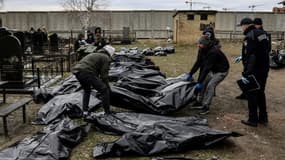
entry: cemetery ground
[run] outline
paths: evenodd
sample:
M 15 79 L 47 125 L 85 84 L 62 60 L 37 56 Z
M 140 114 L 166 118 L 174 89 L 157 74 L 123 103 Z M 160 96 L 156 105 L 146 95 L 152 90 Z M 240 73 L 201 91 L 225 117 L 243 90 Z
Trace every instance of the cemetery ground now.
M 215 96 L 212 103 L 209 114 L 203 117 L 208 119 L 210 127 L 223 130 L 232 131 L 237 131 L 245 136 L 234 138 L 230 138 L 216 145 L 200 150 L 189 150 L 185 152 L 159 155 L 151 157 L 121 157 L 105 158 L 108 160 L 149 160 L 155 157 L 184 157 L 198 159 L 207 159 L 216 156 L 223 160 L 280 160 L 285 159 L 285 109 L 284 105 L 285 101 L 285 69 L 275 70 L 271 69 L 269 75 L 266 89 L 267 101 L 267 105 L 269 116 L 269 124 L 266 126 L 260 125 L 256 128 L 246 126 L 240 123 L 240 120 L 247 118 L 248 109 L 247 108 L 247 101 L 234 99 L 241 93 L 236 83 L 239 78 L 241 78 L 242 64 L 234 64 L 234 58 L 241 54 L 241 42 L 233 42 L 221 41 L 222 49 L 230 62 L 231 67 L 228 77 L 217 87 Z M 168 77 L 173 77 L 189 71 L 196 59 L 197 51 L 197 47 L 194 45 L 186 45 L 176 46 L 176 53 L 163 57 L 150 57 L 160 69 Z M 10 137 L 6 138 L 3 135 L 2 123 L 0 123 L 1 132 L 0 139 L 0 149 L 5 148 L 14 143 L 41 130 L 45 126 L 37 126 L 29 124 L 35 117 L 37 112 L 42 105 L 31 103 L 27 108 L 28 124 L 22 124 L 21 109 L 9 116 L 8 124 Z M 96 144 L 103 142 L 107 142 L 115 140 L 120 137 L 114 136 L 106 135 L 99 132 L 93 127 L 88 135 L 71 153 L 70 160 L 91 160 L 93 148 Z M 136 46 L 142 49 L 148 47 L 155 47 L 159 45 L 165 46 L 170 45 L 161 40 L 153 41 L 146 40 L 137 42 L 129 46 L 123 46 L 130 48 Z M 193 110 L 189 104 L 188 106 L 171 116 L 189 116 L 197 114 L 197 110 Z M 7 95 L 9 104 L 25 95 Z M 119 108 L 111 107 L 112 111 L 119 112 L 124 110 Z M 116 49 L 120 49 L 121 45 L 115 45 Z M 198 73 L 193 76 L 197 79 Z

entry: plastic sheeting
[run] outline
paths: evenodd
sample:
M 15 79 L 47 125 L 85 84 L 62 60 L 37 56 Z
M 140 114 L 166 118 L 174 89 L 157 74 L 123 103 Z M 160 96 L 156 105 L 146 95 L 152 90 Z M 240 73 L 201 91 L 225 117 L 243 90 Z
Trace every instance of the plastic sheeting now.
M 203 119 L 192 117 L 186 117 L 174 118 L 162 116 L 144 114 L 130 113 L 121 113 L 105 116 L 101 115 L 92 115 L 89 120 L 102 130 L 109 132 L 116 132 L 119 134 L 126 132 L 123 136 L 114 142 L 104 143 L 96 145 L 93 151 L 93 157 L 107 157 L 130 155 L 140 155 L 147 156 L 164 153 L 178 152 L 179 151 L 204 148 L 232 136 L 236 137 L 241 135 L 237 133 L 217 130 L 208 127 L 205 119 Z
M 109 77 L 110 81 L 116 81 L 122 78 L 127 77 L 133 77 L 137 78 L 154 76 L 159 75 L 165 77 L 165 75 L 159 71 L 160 70 L 150 68 L 150 69 L 146 67 L 135 65 L 129 64 L 129 65 L 125 63 L 125 64 L 120 63 L 122 64 L 115 66 L 116 65 L 111 66 L 110 70 L 109 71 Z
M 40 124 L 45 125 L 50 123 L 56 120 L 62 119 L 63 116 L 67 116 L 73 118 L 78 118 L 82 116 L 82 92 L 77 92 L 73 93 L 64 95 L 59 95 L 50 100 L 50 101 L 43 106 L 41 108 L 38 113 L 37 117 L 33 124 Z M 93 90 L 91 93 L 89 105 L 89 110 L 95 110 L 95 109 L 100 107 L 101 103 L 101 100 L 97 99 L 96 96 L 96 92 Z
M 183 81 L 174 83 L 163 86 L 157 90 L 157 94 L 151 97 L 147 97 L 136 93 L 121 87 L 114 86 L 110 89 L 112 90 L 111 95 L 111 104 L 115 106 L 129 109 L 134 110 L 152 113 L 159 114 L 170 114 L 181 109 L 195 99 L 194 92 L 195 91 L 194 87 L 194 83 Z
M 165 158 L 161 158 L 153 159 L 154 160 L 198 160 L 198 159 L 187 158 L 181 157 L 169 157 Z M 221 160 L 218 158 L 215 157 L 207 159 L 208 160 Z M 199 160 L 202 160 L 200 158 L 199 158 Z
M 273 51 L 270 53 L 269 59 L 270 61 L 269 63 L 270 67 L 276 69 L 281 68 L 285 66 L 285 49 L 281 50 Z
M 90 127 L 85 125 L 81 125 L 76 124 L 70 119 L 66 118 L 56 124 L 52 124 L 43 129 L 43 131 L 39 132 L 33 136 L 24 139 L 1 151 L 0 152 L 0 156 L 2 160 L 63 160 L 68 159 L 72 148 L 73 148 L 82 141 L 83 137 L 85 137 Z
M 39 90 L 35 91 L 34 96 L 34 101 L 37 103 L 46 103 L 55 96 L 58 95 L 62 95 L 76 92 L 80 90 L 81 88 L 81 86 L 79 82 L 74 75 L 72 75 L 67 78 L 60 84 L 52 88 L 40 88 Z
M 117 113 L 109 115 L 104 115 L 103 112 L 99 112 L 101 113 L 95 113 L 88 117 L 87 121 L 93 124 L 96 128 L 102 132 L 109 134 L 122 135 L 126 133 L 133 132 L 142 127 L 143 126 L 151 126 L 156 124 L 157 123 L 162 123 L 164 122 L 176 124 L 191 125 L 196 125 L 207 126 L 208 124 L 206 119 L 204 119 L 197 117 L 171 117 L 155 115 L 151 114 L 135 113 L 125 112 L 121 113 Z
M 153 160 L 196 160 L 191 158 L 175 157 L 170 157 L 172 158 L 157 158 Z
M 167 85 L 167 82 L 163 76 L 158 75 L 156 76 L 146 77 L 138 78 L 126 77 L 119 80 L 115 85 L 119 87 L 127 89 L 138 94 L 142 95 L 146 97 L 150 97 L 153 96 L 158 93 L 158 91 L 154 89 L 164 85 Z

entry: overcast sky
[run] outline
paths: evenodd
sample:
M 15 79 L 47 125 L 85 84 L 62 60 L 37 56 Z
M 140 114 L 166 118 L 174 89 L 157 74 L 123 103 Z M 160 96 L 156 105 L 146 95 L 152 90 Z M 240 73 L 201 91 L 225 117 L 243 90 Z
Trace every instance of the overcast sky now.
M 272 11 L 272 7 L 281 7 L 281 5 L 276 4 L 283 0 L 210 0 L 212 1 L 206 0 L 192 0 L 193 2 L 206 3 L 204 4 L 198 4 L 193 3 L 192 10 L 198 10 L 207 9 L 204 7 L 210 6 L 212 10 L 222 10 L 224 7 L 231 11 L 251 11 L 251 8 L 248 7 L 255 4 L 254 11 Z M 185 3 L 185 1 L 191 1 L 189 0 L 104 0 L 107 5 L 104 9 L 125 10 L 148 10 L 152 9 L 156 10 L 175 10 L 173 9 L 182 10 L 186 10 L 190 9 L 190 5 Z M 51 11 L 64 10 L 61 5 L 59 0 L 4 0 L 4 8 L 1 9 L 7 11 Z

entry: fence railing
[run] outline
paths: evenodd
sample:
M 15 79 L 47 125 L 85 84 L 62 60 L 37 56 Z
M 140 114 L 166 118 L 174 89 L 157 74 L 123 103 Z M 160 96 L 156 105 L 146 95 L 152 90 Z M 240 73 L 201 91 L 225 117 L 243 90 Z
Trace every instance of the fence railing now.
M 63 76 L 65 72 L 70 72 L 70 71 L 72 67 L 77 61 L 77 53 L 73 52 L 72 53 L 68 52 L 69 53 L 65 55 L 57 54 L 52 54 L 36 56 L 32 55 L 25 55 L 24 58 L 23 63 L 24 67 L 23 74 L 24 80 L 26 83 L 35 84 L 35 82 L 39 88 L 42 84 L 43 84 L 57 77 L 58 76 Z
M 215 34 L 218 39 L 236 40 L 242 40 L 244 36 L 242 32 L 225 31 L 216 31 Z M 281 31 L 275 32 L 271 32 L 269 31 L 267 32 L 271 34 L 271 39 L 274 40 L 284 40 L 285 38 L 285 32 L 279 32 Z

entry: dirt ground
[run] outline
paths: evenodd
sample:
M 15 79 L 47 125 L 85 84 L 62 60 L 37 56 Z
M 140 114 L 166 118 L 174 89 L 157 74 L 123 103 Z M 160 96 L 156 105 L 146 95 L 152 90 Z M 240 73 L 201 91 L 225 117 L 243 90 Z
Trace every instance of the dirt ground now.
M 209 124 L 212 128 L 239 132 L 245 136 L 235 138 L 231 138 L 221 143 L 202 150 L 197 150 L 174 154 L 158 155 L 165 157 L 173 156 L 178 157 L 185 157 L 199 159 L 207 159 L 216 156 L 223 160 L 281 160 L 285 159 L 285 110 L 284 106 L 285 100 L 285 68 L 277 70 L 270 70 L 266 88 L 267 103 L 267 107 L 269 115 L 269 124 L 266 126 L 260 125 L 256 128 L 246 126 L 240 123 L 240 120 L 247 118 L 247 101 L 234 99 L 241 92 L 235 82 L 241 77 L 242 68 L 241 64 L 234 64 L 233 61 L 236 56 L 240 55 L 241 42 L 230 42 L 222 41 L 222 49 L 229 59 L 231 67 L 228 77 L 217 87 L 216 96 L 213 101 L 210 109 L 210 113 L 204 117 L 208 119 Z M 165 57 L 150 57 L 160 67 L 161 71 L 165 72 L 168 77 L 173 76 L 177 76 L 183 73 L 189 72 L 195 60 L 197 53 L 197 46 L 176 46 L 176 53 Z M 42 128 L 44 126 L 35 126 L 21 123 L 21 111 L 18 111 L 9 118 L 8 124 L 10 137 L 6 139 L 3 135 L 2 122 L 0 125 L 0 150 L 23 138 L 31 135 Z M 104 135 L 93 129 L 81 144 L 74 149 L 70 158 L 72 160 L 92 160 L 92 150 L 95 145 L 101 142 L 105 142 L 114 140 L 118 137 Z M 28 119 L 30 123 L 33 119 L 41 105 L 31 104 L 28 111 Z M 140 42 L 133 45 L 142 48 L 147 46 L 152 47 L 159 45 L 167 45 L 165 42 L 158 41 L 154 42 Z M 189 106 L 175 114 L 175 116 L 184 116 L 195 115 L 197 111 L 191 109 L 189 104 Z M 154 157 L 124 157 L 122 158 L 108 158 L 108 160 L 121 160 L 130 159 L 149 160 Z M 8 102 L 10 103 L 20 97 L 17 95 L 8 95 Z M 113 107 L 111 108 L 115 111 L 121 111 Z M 122 46 L 116 46 L 117 49 Z

